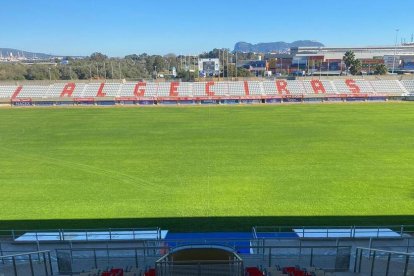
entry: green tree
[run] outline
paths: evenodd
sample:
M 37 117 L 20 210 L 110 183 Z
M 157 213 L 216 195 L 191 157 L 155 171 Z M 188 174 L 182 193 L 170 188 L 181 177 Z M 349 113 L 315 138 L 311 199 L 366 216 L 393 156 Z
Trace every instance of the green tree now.
M 355 55 L 353 51 L 347 51 L 344 56 L 343 59 L 344 62 L 346 66 L 347 72 L 349 71 L 352 75 L 356 75 L 360 74 L 362 67 L 361 61 L 355 58 Z
M 241 67 L 242 68 L 238 68 L 237 72 L 237 76 L 240 77 L 251 77 L 252 75 L 250 71 L 248 69 Z
M 83 80 L 91 78 L 90 77 L 90 72 L 91 72 L 87 66 L 85 65 L 81 66 L 77 66 L 73 68 L 73 73 L 76 74 L 78 79 L 83 79 Z
M 377 75 L 383 75 L 387 74 L 388 70 L 385 64 L 377 64 L 375 67 L 375 71 L 373 72 Z
M 28 67 L 25 77 L 28 80 L 44 80 L 49 79 L 49 73 L 48 66 L 36 64 L 29 67 Z
M 236 77 L 236 69 L 235 64 L 229 64 L 229 65 L 224 67 L 224 77 Z M 250 71 L 247 69 L 242 67 L 238 67 L 237 70 L 237 77 L 250 77 L 252 76 Z M 227 74 L 228 71 L 228 76 Z
M 0 63 L 0 80 L 24 80 L 27 72 L 27 66 L 23 64 L 17 63 Z
M 179 70 L 177 73 L 177 78 L 181 79 L 183 81 L 194 81 L 198 76 L 198 72 L 196 71 L 192 72 L 188 70 Z
M 362 65 L 360 60 L 354 60 L 350 67 L 349 68 L 350 73 L 353 75 L 357 75 L 361 73 Z
M 177 68 L 178 66 L 178 60 L 176 55 L 171 53 L 164 56 L 165 61 L 167 64 L 165 69 L 168 71 L 173 67 Z
M 350 68 L 355 61 L 356 59 L 355 60 L 355 55 L 353 51 L 347 51 L 343 57 L 343 60 L 348 70 Z
M 101 62 L 105 61 L 108 57 L 105 55 L 101 53 L 97 52 L 96 52 L 92 54 L 91 53 L 90 60 L 97 62 Z
M 134 54 L 130 55 L 128 55 L 124 57 L 124 59 L 129 60 L 131 60 L 136 61 L 140 59 L 140 57 L 138 55 Z
M 59 67 L 59 71 L 60 79 L 63 80 L 67 80 L 78 79 L 78 75 L 76 73 L 73 69 L 72 66 L 68 66 L 67 65 Z

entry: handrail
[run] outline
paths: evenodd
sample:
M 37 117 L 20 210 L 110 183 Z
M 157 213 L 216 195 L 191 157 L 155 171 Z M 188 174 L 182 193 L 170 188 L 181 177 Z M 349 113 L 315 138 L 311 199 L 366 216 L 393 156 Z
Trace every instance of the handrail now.
M 22 253 L 10 255 L 6 255 L 0 256 L 0 259 L 7 258 L 9 258 L 21 256 L 37 254 L 49 253 L 52 251 L 48 250 L 45 250 L 41 251 L 37 251 Z
M 243 260 L 239 259 L 233 260 L 202 260 L 178 261 L 169 261 L 163 260 L 159 259 L 161 260 L 156 261 L 156 264 L 161 264 L 159 263 L 166 264 L 171 264 L 182 265 L 180 264 L 187 265 L 191 265 L 198 264 L 203 265 L 212 264 L 216 265 L 225 264 L 238 264 L 243 263 Z
M 361 247 L 357 247 L 356 250 L 360 250 L 371 251 L 379 252 L 392 254 L 403 255 L 414 256 L 414 253 L 410 253 L 404 252 L 394 251 L 379 249 L 371 248 Z
M 317 228 L 324 229 L 328 228 L 333 229 L 342 228 L 346 229 L 351 228 L 363 228 L 361 229 L 368 228 L 392 228 L 409 227 L 413 227 L 414 229 L 414 225 L 408 224 L 407 225 L 403 224 L 394 224 L 396 225 L 390 224 L 392 225 L 313 225 L 308 226 L 300 225 L 257 225 L 252 228 L 301 228 L 310 229 Z
M 375 233 L 373 233 L 372 237 L 380 237 L 380 233 L 387 233 L 390 229 L 401 236 L 405 233 L 407 229 L 414 229 L 414 225 L 391 225 L 359 226 L 355 225 L 349 226 L 350 225 L 346 226 L 256 226 L 252 227 L 253 234 L 260 235 L 260 233 L 295 233 L 292 229 L 298 229 L 302 230 L 302 238 L 306 238 L 306 236 L 312 238 L 312 235 L 319 234 L 327 234 L 323 236 L 328 238 L 331 233 L 331 235 L 340 234 L 347 234 L 351 238 L 356 238 L 357 231 L 358 232 L 364 233 L 364 230 L 375 230 Z M 318 231 L 306 232 L 307 229 L 316 230 L 320 230 Z M 357 237 L 360 238 L 365 238 L 363 237 Z
M 97 236 L 92 240 L 114 240 L 121 241 L 123 236 L 128 236 L 132 235 L 134 240 L 143 235 L 148 234 L 149 231 L 154 234 L 155 238 L 148 238 L 148 240 L 161 239 L 162 235 L 162 231 L 160 227 L 144 227 L 142 228 L 109 228 L 87 229 L 49 229 L 27 230 L 0 230 L 0 236 L 5 237 L 5 236 L 13 238 L 15 240 L 24 234 L 31 236 L 33 236 L 33 240 L 24 240 L 21 242 L 45 241 L 49 241 L 51 240 L 43 240 L 38 238 L 46 238 L 51 237 L 55 238 L 51 241 L 65 241 L 66 236 L 75 234 L 75 233 L 79 234 L 79 237 L 84 238 L 89 242 L 89 236 L 92 235 Z M 100 239 L 100 237 L 107 236 L 109 235 L 109 239 L 107 238 Z M 113 238 L 114 234 L 120 238 Z M 126 240 L 131 240 L 130 238 Z
M 256 240 L 258 238 L 256 228 L 254 227 L 252 227 L 253 236 Z
M 336 245 L 328 246 L 330 245 L 324 246 L 317 245 L 313 246 L 312 245 L 306 246 L 300 246 L 296 245 L 288 246 L 266 245 L 265 246 L 241 245 L 237 245 L 237 248 L 255 248 L 278 249 L 295 249 L 293 248 L 302 249 L 309 249 L 313 248 L 316 249 L 339 248 L 352 248 L 352 246 L 346 245 Z M 113 251 L 122 250 L 129 250 L 133 251 L 133 250 L 156 249 L 165 249 L 165 246 L 138 246 L 136 247 L 117 247 L 112 248 L 112 247 L 108 248 L 104 247 L 100 248 L 58 248 L 54 250 L 59 251 L 94 251 L 92 250 L 101 251 L 108 251 L 115 250 Z M 198 245 L 201 246 L 206 246 L 204 245 Z

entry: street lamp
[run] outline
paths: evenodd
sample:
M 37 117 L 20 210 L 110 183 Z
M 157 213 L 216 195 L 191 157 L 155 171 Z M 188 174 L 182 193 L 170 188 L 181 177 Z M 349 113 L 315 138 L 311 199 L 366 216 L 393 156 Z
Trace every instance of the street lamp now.
M 394 75 L 395 67 L 396 57 L 397 47 L 398 35 L 399 29 L 394 30 L 396 31 L 395 44 L 394 52 L 393 63 L 392 72 Z

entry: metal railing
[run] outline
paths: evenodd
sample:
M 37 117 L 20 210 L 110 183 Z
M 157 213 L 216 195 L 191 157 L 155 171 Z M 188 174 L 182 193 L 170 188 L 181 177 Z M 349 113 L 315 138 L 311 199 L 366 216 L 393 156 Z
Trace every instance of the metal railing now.
M 351 257 L 351 246 L 283 246 L 239 244 L 235 243 L 234 251 L 242 260 L 245 266 L 256 266 L 271 267 L 276 265 L 285 266 L 294 266 L 298 265 L 303 267 L 316 266 L 323 269 L 342 271 L 347 271 L 350 269 Z M 59 272 L 69 274 L 96 269 L 105 270 L 112 267 L 135 267 L 144 270 L 155 265 L 157 260 L 175 249 L 167 244 L 158 244 L 154 241 L 152 246 L 107 248 L 101 248 L 57 249 L 56 253 Z
M 243 261 L 234 259 L 235 260 L 221 261 L 213 261 L 191 262 L 193 263 L 185 262 L 171 262 L 167 261 L 163 262 L 156 262 L 156 270 L 157 276 L 183 276 L 188 275 L 209 276 L 213 275 L 240 276 L 244 275 L 244 270 Z
M 34 252 L 31 252 L 16 254 L 0 256 L 0 274 L 6 275 L 19 276 L 24 276 L 29 275 L 33 276 L 38 275 L 53 275 L 52 262 L 50 251 L 38 251 Z
M 376 249 L 364 248 L 358 247 L 356 250 L 354 262 L 354 272 L 360 273 L 365 275 L 378 276 L 405 276 L 414 275 L 414 253 L 399 252 Z
M 162 236 L 161 228 L 157 227 L 158 228 L 115 228 L 93 229 L 57 229 L 35 230 L 0 230 L 0 238 L 12 239 L 13 241 L 20 242 L 31 242 L 29 243 L 38 242 L 63 242 L 67 241 L 76 242 L 113 241 L 140 240 L 160 240 Z
M 274 237 L 281 238 L 285 237 L 316 238 L 349 238 L 353 239 L 358 238 L 400 238 L 409 233 L 414 231 L 414 225 L 390 225 L 380 226 L 375 226 L 256 226 L 252 228 L 252 234 L 254 238 L 270 238 Z
M 178 247 L 171 249 L 171 253 L 165 255 L 156 261 L 155 265 L 157 274 L 158 276 L 189 275 L 197 275 L 202 276 L 217 275 L 240 276 L 244 275 L 244 268 L 243 261 L 239 255 L 233 251 L 231 247 L 212 245 L 195 245 L 191 245 Z M 197 250 L 210 249 L 216 249 L 228 252 L 228 259 L 222 260 L 207 260 L 201 261 L 197 260 L 193 261 L 178 261 L 174 260 L 174 254 L 183 250 L 191 250 L 193 249 Z

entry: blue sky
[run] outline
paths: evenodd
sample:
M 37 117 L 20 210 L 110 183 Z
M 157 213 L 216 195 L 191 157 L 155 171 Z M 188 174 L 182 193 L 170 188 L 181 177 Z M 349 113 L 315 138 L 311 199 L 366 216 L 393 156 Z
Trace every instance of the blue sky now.
M 88 55 L 95 51 L 99 51 L 111 56 L 122 56 L 132 53 L 166 54 L 171 52 L 179 54 L 193 54 L 216 48 L 232 48 L 237 41 L 245 41 L 254 43 L 263 42 L 284 41 L 289 42 L 301 39 L 317 40 L 329 46 L 393 45 L 395 37 L 395 29 L 400 28 L 400 37 L 405 37 L 409 41 L 414 30 L 413 12 L 414 8 L 414 0 L 326 0 L 314 1 L 298 0 L 294 1 L 264 0 L 210 0 L 206 1 L 188 0 L 112 0 L 0 0 L 0 47 L 18 48 L 24 50 L 67 55 Z

